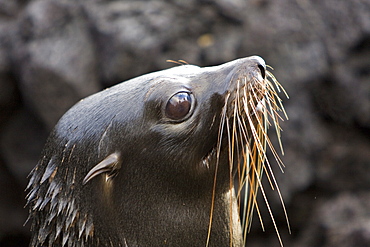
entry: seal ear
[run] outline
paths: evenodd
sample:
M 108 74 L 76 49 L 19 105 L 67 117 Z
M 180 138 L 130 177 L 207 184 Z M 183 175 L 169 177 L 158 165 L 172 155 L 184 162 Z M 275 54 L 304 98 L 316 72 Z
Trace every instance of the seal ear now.
M 111 154 L 91 169 L 87 174 L 83 180 L 83 186 L 93 178 L 103 173 L 107 173 L 107 180 L 113 178 L 118 172 L 121 167 L 122 162 L 120 158 L 120 154 L 117 152 Z

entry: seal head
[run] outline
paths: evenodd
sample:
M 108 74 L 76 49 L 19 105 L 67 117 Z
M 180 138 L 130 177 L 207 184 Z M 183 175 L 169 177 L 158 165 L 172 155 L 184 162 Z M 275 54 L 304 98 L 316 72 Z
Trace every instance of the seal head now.
M 243 237 L 233 185 L 234 173 L 240 173 L 240 163 L 251 151 L 248 141 L 256 129 L 252 126 L 258 124 L 258 117 L 265 107 L 266 91 L 266 66 L 262 58 L 255 56 L 237 60 L 213 67 L 201 67 L 185 65 L 141 76 L 122 83 L 81 100 L 62 117 L 47 140 L 41 159 L 30 175 L 28 202 L 33 234 L 31 246 L 47 245 L 73 246 L 243 246 Z M 251 96 L 247 100 L 246 93 Z

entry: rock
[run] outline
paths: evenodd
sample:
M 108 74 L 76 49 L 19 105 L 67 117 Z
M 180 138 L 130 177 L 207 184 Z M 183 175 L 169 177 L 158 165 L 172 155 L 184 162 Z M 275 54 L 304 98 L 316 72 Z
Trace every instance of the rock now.
M 8 52 L 9 46 L 9 41 L 6 36 L 9 31 L 9 25 L 5 26 L 4 23 L 0 23 L 0 113 L 1 111 L 0 118 L 0 125 L 7 120 L 7 119 L 14 111 L 20 104 L 20 93 L 18 89 L 17 83 L 14 76 L 11 72 L 11 63 Z M 8 24 L 8 22 L 5 23 Z
M 47 125 L 51 129 L 62 115 L 78 100 L 99 90 L 95 53 L 93 43 L 88 30 L 88 25 L 81 10 L 78 5 L 51 1 L 41 0 L 31 2 L 24 11 L 19 23 L 18 32 L 13 47 L 14 56 L 18 66 L 17 70 L 20 78 L 20 84 L 24 98 Z
M 7 168 L 19 184 L 23 187 L 27 185 L 27 177 L 32 168 L 36 165 L 40 156 L 39 152 L 42 148 L 46 140 L 48 133 L 40 122 L 26 110 L 22 109 L 12 116 L 2 128 L 0 134 L 0 144 L 1 154 Z
M 22 227 L 26 220 L 28 216 L 27 210 L 23 209 L 26 202 L 24 198 L 25 194 L 23 186 L 18 183 L 18 182 L 7 169 L 2 161 L 0 161 L 0 186 L 1 190 L 0 197 L 0 245 L 5 247 L 10 246 L 26 246 L 24 242 L 23 245 L 6 245 L 6 240 L 9 236 L 16 235 L 21 236 L 27 240 L 28 240 L 25 236 L 29 235 L 29 227 Z M 18 238 L 18 243 L 21 242 Z
M 0 0 L 0 18 L 5 19 L 11 18 L 18 14 L 20 10 L 24 3 L 24 1 L 20 0 L 14 0 L 10 1 L 6 0 Z
M 358 246 L 368 246 L 370 242 L 370 215 L 369 211 L 370 203 L 370 195 L 368 192 L 354 193 L 347 192 L 332 198 L 320 200 L 317 205 L 312 217 L 307 221 L 306 227 L 301 237 L 301 239 L 296 246 L 319 246 L 328 247 L 341 246 L 345 247 Z

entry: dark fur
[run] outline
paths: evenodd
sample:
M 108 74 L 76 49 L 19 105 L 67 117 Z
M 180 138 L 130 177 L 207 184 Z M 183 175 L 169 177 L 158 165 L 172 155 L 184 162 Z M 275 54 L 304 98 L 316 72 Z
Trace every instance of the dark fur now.
M 33 236 L 31 246 L 47 245 L 62 246 L 205 246 L 207 240 L 216 160 L 213 153 L 208 168 L 201 163 L 217 145 L 219 127 L 226 94 L 235 89 L 236 78 L 245 77 L 250 79 L 264 73 L 260 58 L 252 57 L 233 61 L 219 66 L 202 68 L 190 65 L 185 65 L 138 77 L 91 96 L 79 102 L 62 117 L 51 134 L 44 149 L 41 160 L 31 173 L 29 187 L 30 191 L 28 197 Z M 212 225 L 209 246 L 230 246 L 230 227 L 233 227 L 233 246 L 241 246 L 243 241 L 237 211 L 233 210 L 232 218 L 234 222 L 230 222 L 230 201 L 236 207 L 235 196 L 230 191 L 230 181 L 227 145 L 223 145 L 219 163 Z M 165 116 L 164 109 L 169 98 L 178 91 L 190 91 L 194 97 L 191 113 L 183 122 L 173 122 Z M 114 152 L 118 152 L 122 165 L 115 176 L 106 182 L 104 174 L 98 175 L 83 185 L 83 179 L 93 167 Z

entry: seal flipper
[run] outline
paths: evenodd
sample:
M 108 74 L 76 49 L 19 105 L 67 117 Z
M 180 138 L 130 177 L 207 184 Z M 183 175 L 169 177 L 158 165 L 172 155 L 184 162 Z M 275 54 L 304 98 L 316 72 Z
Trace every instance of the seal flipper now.
M 84 185 L 88 182 L 93 178 L 100 174 L 105 173 L 107 173 L 107 179 L 110 179 L 116 175 L 121 167 L 121 162 L 120 155 L 118 152 L 114 152 L 108 156 L 89 171 L 83 180 Z

